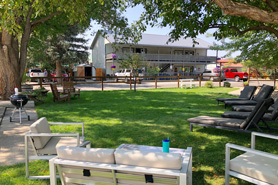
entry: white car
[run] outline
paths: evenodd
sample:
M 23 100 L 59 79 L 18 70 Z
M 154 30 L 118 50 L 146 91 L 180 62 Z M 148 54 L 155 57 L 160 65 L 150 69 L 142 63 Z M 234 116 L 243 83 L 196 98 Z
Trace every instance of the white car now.
M 204 77 L 201 77 L 205 80 L 211 80 L 209 81 L 219 80 L 220 72 L 214 72 L 214 70 L 207 70 L 203 72 L 202 76 Z M 224 69 L 221 73 L 221 81 L 225 80 L 225 71 Z
M 130 78 L 130 74 L 133 75 L 133 71 L 130 69 L 124 69 L 117 71 L 115 74 L 115 76 L 119 77 L 115 79 L 116 83 L 118 80 L 125 80 L 123 81 L 128 82 Z M 138 77 L 143 76 L 142 70 L 140 68 L 138 71 L 138 76 L 140 76 Z M 141 80 L 144 78 L 139 78 L 139 80 Z M 134 80 L 134 79 L 135 78 L 131 79 Z
M 34 69 L 29 69 L 28 73 L 26 73 L 26 76 L 29 76 L 31 78 L 31 82 L 33 82 L 38 81 L 39 83 L 39 80 L 34 78 L 37 77 L 45 77 L 45 75 L 43 71 L 39 68 L 32 68 Z

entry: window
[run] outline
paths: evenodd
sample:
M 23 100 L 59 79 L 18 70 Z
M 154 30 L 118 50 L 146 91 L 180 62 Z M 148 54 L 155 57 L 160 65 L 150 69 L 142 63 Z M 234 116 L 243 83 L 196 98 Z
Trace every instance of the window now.
M 231 69 L 231 72 L 238 72 L 237 69 Z
M 131 53 L 129 52 L 133 53 L 134 52 L 134 48 L 124 47 L 122 49 L 123 54 L 124 53 Z
M 185 55 L 189 55 L 193 56 L 194 55 L 194 51 L 185 51 L 184 55 L 185 53 Z
M 183 55 L 183 51 L 181 50 L 175 50 L 174 53 L 176 55 Z

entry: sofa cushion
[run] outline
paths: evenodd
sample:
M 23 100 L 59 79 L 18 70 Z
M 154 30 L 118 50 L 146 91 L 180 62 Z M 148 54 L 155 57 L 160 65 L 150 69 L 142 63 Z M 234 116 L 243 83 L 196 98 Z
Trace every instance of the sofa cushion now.
M 115 150 L 113 149 L 93 148 L 85 148 L 77 147 L 65 146 L 61 146 L 57 148 L 57 153 L 59 158 L 63 159 L 72 160 L 82 161 L 99 163 L 114 164 L 115 164 L 114 153 Z
M 265 182 L 269 182 L 271 184 L 277 184 L 278 174 L 277 175 L 278 167 L 278 161 L 273 159 L 253 154 L 254 153 L 247 152 L 235 158 L 230 161 L 230 170 L 240 173 L 244 174 L 251 177 Z
M 45 146 L 44 148 L 40 149 L 37 150 L 38 155 L 48 155 L 46 154 L 53 155 L 57 155 L 57 153 L 56 148 L 60 146 L 76 146 L 78 145 L 77 141 L 77 137 L 52 137 L 49 141 Z
M 178 153 L 172 153 L 152 152 L 134 150 L 130 150 L 118 149 L 115 152 L 115 156 L 116 164 L 123 165 L 128 165 L 144 167 L 156 168 L 171 169 L 180 170 L 181 168 L 181 162 L 182 158 L 180 154 Z
M 30 131 L 33 133 L 51 133 L 51 132 L 47 119 L 44 117 L 43 117 L 39 119 L 30 126 Z M 44 136 L 38 137 L 40 136 L 37 136 L 33 137 L 35 147 L 37 148 L 35 149 L 40 149 L 44 147 L 51 138 L 51 136 Z

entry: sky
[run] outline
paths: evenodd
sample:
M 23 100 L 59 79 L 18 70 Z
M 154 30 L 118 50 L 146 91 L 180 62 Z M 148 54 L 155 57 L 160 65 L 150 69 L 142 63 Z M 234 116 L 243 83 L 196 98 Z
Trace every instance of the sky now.
M 143 10 L 142 6 L 137 6 L 133 8 L 128 8 L 124 15 L 128 18 L 129 24 L 133 23 L 134 21 L 138 20 Z M 145 32 L 143 32 L 149 34 L 168 35 L 171 29 L 168 27 L 163 28 L 153 27 L 148 26 Z M 85 38 L 89 40 L 88 41 L 89 46 L 90 46 L 93 40 L 95 34 L 97 30 L 101 29 L 101 27 L 95 23 L 92 22 L 91 24 L 92 28 L 85 33 Z M 204 34 L 198 36 L 198 38 L 202 39 L 212 44 L 214 43 L 219 44 L 221 44 L 221 42 L 217 41 L 212 37 L 206 37 L 207 33 L 211 33 L 215 32 L 212 30 L 210 30 Z M 208 50 L 208 56 L 216 56 L 217 54 L 217 52 L 213 50 Z M 225 51 L 218 51 L 218 58 L 223 58 L 224 54 L 225 56 L 227 52 Z M 233 58 L 240 54 L 240 52 L 235 52 L 237 53 L 233 53 L 232 56 Z M 224 41 L 228 41 L 227 39 Z

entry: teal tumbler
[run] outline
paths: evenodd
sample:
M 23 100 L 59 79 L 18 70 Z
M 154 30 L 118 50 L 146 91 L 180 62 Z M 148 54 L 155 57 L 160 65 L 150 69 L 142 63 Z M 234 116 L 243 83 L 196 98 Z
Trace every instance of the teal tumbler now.
M 162 140 L 163 152 L 168 153 L 169 153 L 169 141 L 171 140 L 168 139 L 164 139 L 166 140 Z

